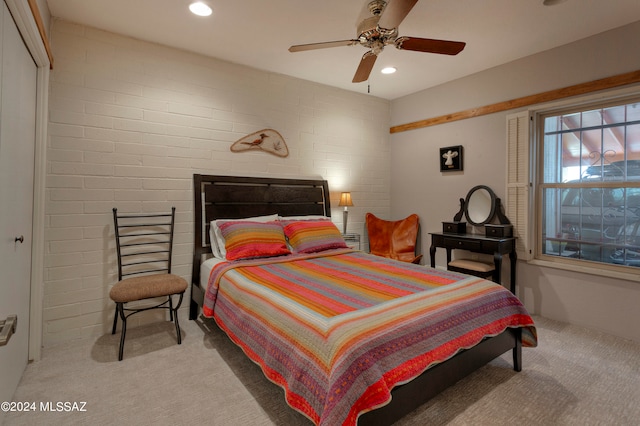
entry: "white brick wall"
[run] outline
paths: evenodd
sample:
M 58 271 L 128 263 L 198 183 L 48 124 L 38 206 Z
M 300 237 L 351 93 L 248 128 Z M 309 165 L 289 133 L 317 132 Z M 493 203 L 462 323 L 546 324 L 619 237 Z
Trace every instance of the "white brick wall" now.
M 51 32 L 55 64 L 50 83 L 50 114 L 47 164 L 46 239 L 44 305 L 44 345 L 49 345 L 72 339 L 100 336 L 110 331 L 114 306 L 107 295 L 117 276 L 111 208 L 129 212 L 167 211 L 173 204 L 178 209 L 174 253 L 174 272 L 190 281 L 193 237 L 192 174 L 197 173 L 242 175 L 321 176 L 327 179 L 332 190 L 333 218 L 341 229 L 342 214 L 337 202 L 340 191 L 351 190 L 355 206 L 350 209 L 349 231 L 363 233 L 365 212 L 371 210 L 384 214 L 390 212 L 389 105 L 387 101 L 220 61 L 75 24 L 55 20 Z M 229 147 L 235 140 L 263 128 L 274 128 L 284 136 L 291 154 L 286 159 L 260 152 L 231 154 Z M 144 322 L 158 318 L 152 315 L 130 320 Z

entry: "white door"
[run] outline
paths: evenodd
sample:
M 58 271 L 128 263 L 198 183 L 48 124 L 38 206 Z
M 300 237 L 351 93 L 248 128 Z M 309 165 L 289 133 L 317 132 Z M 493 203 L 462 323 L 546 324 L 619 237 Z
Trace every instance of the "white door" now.
M 11 400 L 28 360 L 31 257 L 33 198 L 37 68 L 24 43 L 5 3 L 3 0 L 0 15 L 0 64 L 0 219 L 0 321 L 11 315 L 17 315 L 18 319 L 15 333 L 6 345 L 0 347 L 0 402 Z M 0 425 L 4 415 L 0 410 Z

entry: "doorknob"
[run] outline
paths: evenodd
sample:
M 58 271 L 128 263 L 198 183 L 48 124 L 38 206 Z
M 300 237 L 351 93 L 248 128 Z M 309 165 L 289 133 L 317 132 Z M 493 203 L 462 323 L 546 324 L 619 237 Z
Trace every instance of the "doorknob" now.
M 22 234 L 20 237 L 15 237 L 15 242 L 19 242 L 22 243 L 24 242 L 24 238 Z
M 4 320 L 0 320 L 0 346 L 3 346 L 7 344 L 9 340 L 13 333 L 15 333 L 16 328 L 17 324 L 17 315 L 10 315 Z

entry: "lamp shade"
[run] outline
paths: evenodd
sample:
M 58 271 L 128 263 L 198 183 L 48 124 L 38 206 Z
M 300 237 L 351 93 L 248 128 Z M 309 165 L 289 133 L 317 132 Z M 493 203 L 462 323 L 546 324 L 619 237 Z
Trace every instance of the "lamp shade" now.
M 352 201 L 350 192 L 342 192 L 340 197 L 339 206 L 353 206 L 353 202 Z

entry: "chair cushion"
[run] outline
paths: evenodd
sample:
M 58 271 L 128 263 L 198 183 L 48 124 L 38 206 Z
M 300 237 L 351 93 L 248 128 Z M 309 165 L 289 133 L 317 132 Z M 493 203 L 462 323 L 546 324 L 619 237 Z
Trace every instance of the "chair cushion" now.
M 478 272 L 490 272 L 496 268 L 493 264 L 477 261 L 465 259 L 457 259 L 450 262 L 449 266 L 465 269 Z
M 152 274 L 124 279 L 113 286 L 109 294 L 111 299 L 117 303 L 124 303 L 139 300 L 182 293 L 186 290 L 188 285 L 186 280 L 174 274 Z

